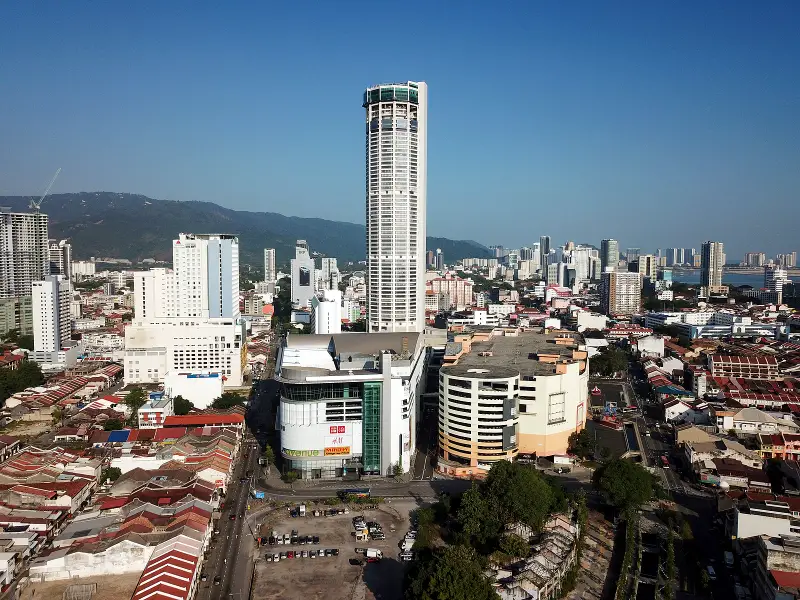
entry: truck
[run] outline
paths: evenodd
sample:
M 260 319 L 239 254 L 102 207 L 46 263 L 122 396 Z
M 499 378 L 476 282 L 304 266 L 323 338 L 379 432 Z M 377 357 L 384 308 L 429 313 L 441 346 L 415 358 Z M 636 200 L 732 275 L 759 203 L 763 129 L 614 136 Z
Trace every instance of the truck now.
M 252 497 L 255 499 L 264 499 L 265 497 L 265 493 L 266 492 L 253 489 L 251 492 Z
M 411 550 L 413 548 L 415 541 L 414 539 L 406 538 L 401 542 L 401 549 L 403 552 L 407 552 Z
M 368 561 L 372 562 L 373 561 L 377 561 L 383 559 L 382 551 L 378 549 L 371 548 L 367 548 L 365 555 Z

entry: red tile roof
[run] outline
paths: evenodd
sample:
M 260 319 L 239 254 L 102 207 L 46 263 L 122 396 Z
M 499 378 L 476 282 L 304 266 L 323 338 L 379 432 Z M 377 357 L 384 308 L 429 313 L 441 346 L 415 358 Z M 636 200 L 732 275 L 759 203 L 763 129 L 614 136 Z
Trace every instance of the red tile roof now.
M 133 593 L 132 600 L 186 600 L 189 595 L 194 577 L 198 564 L 198 557 L 179 550 L 173 549 L 150 560 L 147 564 Z
M 772 365 L 777 365 L 778 363 L 776 357 L 763 355 L 753 356 L 727 355 L 714 355 L 711 360 L 715 362 L 735 364 L 749 364 Z
M 780 587 L 787 588 L 800 588 L 800 573 L 796 572 L 791 572 L 776 570 L 769 570 L 772 576 Z
M 180 416 L 174 415 L 166 417 L 164 424 L 165 427 L 196 427 L 208 425 L 214 425 L 221 426 L 229 424 L 240 424 L 244 423 L 244 417 L 240 414 L 213 414 L 191 415 L 184 415 Z

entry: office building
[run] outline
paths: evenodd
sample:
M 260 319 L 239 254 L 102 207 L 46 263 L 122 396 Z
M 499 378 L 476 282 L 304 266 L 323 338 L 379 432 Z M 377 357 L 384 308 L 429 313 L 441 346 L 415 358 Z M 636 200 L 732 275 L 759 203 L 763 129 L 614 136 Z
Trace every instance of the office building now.
M 436 270 L 441 272 L 445 268 L 443 252 L 439 247 L 436 250 L 435 258 Z
M 236 318 L 239 314 L 239 244 L 236 236 L 224 234 L 188 234 L 180 233 L 178 239 L 173 241 L 173 270 L 176 289 L 180 292 L 176 298 L 176 305 L 180 316 L 204 318 Z
M 581 348 L 584 339 L 579 334 L 562 332 L 551 334 L 517 330 L 501 331 L 455 334 L 459 354 L 446 356 L 440 371 L 439 401 L 440 411 L 439 446 L 439 469 L 448 474 L 468 476 L 483 473 L 497 460 L 512 460 L 519 454 L 546 456 L 566 454 L 569 435 L 584 428 L 588 393 L 587 352 Z
M 701 251 L 701 296 L 706 297 L 715 294 L 727 294 L 727 287 L 722 285 L 722 273 L 725 262 L 724 246 L 722 242 L 707 241 L 702 244 Z
M 95 277 L 96 273 L 96 265 L 94 261 L 73 261 L 71 265 L 71 271 L 72 277 L 78 280 Z
M 433 250 L 428 250 L 426 254 L 426 266 L 429 268 L 435 268 L 436 264 L 435 254 Z
M 245 324 L 239 317 L 239 242 L 234 236 L 214 234 L 201 235 L 181 234 L 173 243 L 173 270 L 159 268 L 134 274 L 134 320 L 125 330 L 125 380 L 127 384 L 163 382 L 168 374 L 176 372 L 195 375 L 218 374 L 227 386 L 240 386 L 246 361 Z
M 303 479 L 331 478 L 354 474 L 391 475 L 398 464 L 407 473 L 416 447 L 417 414 L 425 382 L 425 346 L 419 333 L 353 333 L 329 335 L 289 335 L 283 339 L 276 362 L 275 379 L 280 383 L 280 404 L 277 418 L 281 452 L 287 468 L 298 472 Z
M 638 256 L 638 273 L 644 278 L 649 278 L 655 281 L 658 270 L 658 259 L 653 255 L 647 254 Z
M 0 298 L 11 298 L 31 295 L 33 282 L 43 280 L 49 273 L 50 259 L 48 237 L 48 215 L 39 213 L 13 213 L 0 211 Z
M 339 287 L 340 277 L 336 258 L 322 258 L 321 261 L 320 286 L 320 290 L 338 290 Z
M 626 259 L 629 264 L 632 262 L 638 261 L 639 257 L 641 254 L 641 248 L 628 248 L 626 251 Z
M 50 274 L 57 275 L 62 275 L 68 280 L 72 280 L 72 251 L 71 244 L 66 240 L 49 240 L 49 268 Z
M 642 292 L 642 275 L 637 272 L 606 272 L 601 275 L 601 284 L 600 288 L 601 298 L 600 308 L 603 313 L 612 317 L 628 317 L 641 312 Z
M 548 259 L 551 249 L 551 240 L 550 236 L 541 236 L 539 243 L 540 257 L 541 271 L 544 275 L 547 270 Z
M 277 276 L 275 252 L 275 248 L 264 248 L 264 281 L 269 284 L 274 284 L 277 280 Z
M 295 251 L 295 258 L 291 259 L 291 299 L 293 307 L 300 308 L 308 308 L 315 291 L 315 285 L 316 277 L 314 260 L 311 256 L 307 242 L 304 240 L 297 240 Z
M 783 287 L 791 282 L 787 276 L 786 270 L 780 267 L 772 265 L 764 266 L 764 288 L 769 292 L 774 292 L 777 296 L 776 304 L 781 304 L 783 300 Z
M 12 298 L 0 298 L 0 335 L 12 330 L 16 330 L 20 336 L 33 335 L 33 323 L 32 300 L 31 296 L 23 296 Z
M 409 82 L 400 84 L 380 85 L 365 90 L 363 103 L 366 113 L 367 161 L 366 218 L 367 248 L 367 332 L 421 332 L 425 322 L 425 280 L 427 161 L 427 85 L 423 82 Z
M 601 241 L 600 261 L 601 259 L 601 273 L 606 271 L 608 269 L 616 270 L 619 260 L 619 245 L 617 240 L 611 239 L 605 239 Z
M 342 292 L 338 290 L 324 290 L 312 297 L 311 304 L 311 329 L 314 334 L 337 334 L 342 332 Z

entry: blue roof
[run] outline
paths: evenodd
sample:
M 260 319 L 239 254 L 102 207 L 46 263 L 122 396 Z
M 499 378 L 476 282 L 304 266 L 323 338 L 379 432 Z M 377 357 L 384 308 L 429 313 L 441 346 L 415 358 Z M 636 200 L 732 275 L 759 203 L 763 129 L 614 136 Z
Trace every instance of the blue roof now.
M 694 396 L 694 394 L 682 388 L 676 386 L 668 385 L 656 387 L 656 392 L 659 394 L 668 394 L 687 397 Z
M 117 442 L 126 442 L 130 434 L 130 430 L 118 430 L 110 432 L 108 442 L 112 443 Z

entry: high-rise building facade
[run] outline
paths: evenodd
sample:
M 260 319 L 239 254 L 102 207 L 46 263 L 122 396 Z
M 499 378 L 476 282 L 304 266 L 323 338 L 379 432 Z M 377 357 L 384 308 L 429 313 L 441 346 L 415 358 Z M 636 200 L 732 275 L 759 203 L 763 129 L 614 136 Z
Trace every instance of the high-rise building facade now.
M 33 331 L 33 324 L 32 301 L 31 295 L 13 298 L 0 298 L 0 334 L 13 330 L 17 331 L 19 335 L 24 336 L 32 335 Z M 29 351 L 33 348 L 25 348 Z
M 173 241 L 173 270 L 159 268 L 136 273 L 134 277 L 134 320 L 125 330 L 125 382 L 130 384 L 163 382 L 168 373 L 188 373 L 191 377 L 220 376 L 226 386 L 242 385 L 242 375 L 246 362 L 245 324 L 239 317 L 239 250 L 237 237 L 225 234 L 180 234 L 178 239 Z
M 173 241 L 173 271 L 178 294 L 175 299 L 179 316 L 206 318 L 239 317 L 239 242 L 235 236 L 224 234 L 188 234 L 180 233 L 178 239 Z
M 50 274 L 55 275 L 62 275 L 68 280 L 72 280 L 72 251 L 71 244 L 66 240 L 49 240 L 49 266 Z
M 13 213 L 0 211 L 0 298 L 30 296 L 33 282 L 43 280 L 49 273 L 50 259 L 48 237 L 48 215 L 40 213 Z
M 618 272 L 604 272 L 601 276 L 601 301 L 600 308 L 603 313 L 613 317 L 630 316 L 640 312 L 642 299 L 642 276 L 637 272 Z
M 745 266 L 754 267 L 764 267 L 766 264 L 766 257 L 765 253 L 761 252 L 749 252 L 745 254 L 744 261 Z
M 619 245 L 617 240 L 611 239 L 605 239 L 601 241 L 600 261 L 601 259 L 601 273 L 610 268 L 615 271 L 619 261 Z
M 269 284 L 270 283 L 274 284 L 277 279 L 276 261 L 274 248 L 264 248 L 264 281 Z
M 551 240 L 550 236 L 541 236 L 539 242 L 540 258 L 541 270 L 544 275 L 547 272 L 548 256 L 550 254 L 551 246 Z
M 776 302 L 780 304 L 782 303 L 784 286 L 792 282 L 787 278 L 787 271 L 783 268 L 772 265 L 764 266 L 764 287 L 767 291 L 777 293 L 777 298 Z
M 43 281 L 32 282 L 32 298 L 34 349 L 36 353 L 57 353 L 71 341 L 71 322 L 70 309 L 71 291 L 70 282 L 61 275 L 47 275 Z
M 793 268 L 797 266 L 797 254 L 796 250 L 791 252 L 778 254 L 776 257 L 776 262 L 779 266 L 787 268 Z
M 378 85 L 365 90 L 363 106 L 366 112 L 366 225 L 367 275 L 367 332 L 422 332 L 425 321 L 425 278 L 427 162 L 427 85 L 423 82 L 409 82 L 399 84 Z
M 290 260 L 291 272 L 291 298 L 293 306 L 304 308 L 309 306 L 315 291 L 316 272 L 314 259 L 311 256 L 307 242 L 304 240 L 297 240 L 295 250 L 295 258 Z
M 652 282 L 655 281 L 658 269 L 658 260 L 654 255 L 646 254 L 638 256 L 638 272 L 644 277 L 650 278 Z
M 628 263 L 634 262 L 638 260 L 638 259 L 641 254 L 641 248 L 626 248 L 626 259 Z
M 727 293 L 727 287 L 722 285 L 722 273 L 725 262 L 724 246 L 723 242 L 707 241 L 702 244 L 701 251 L 701 296 L 707 297 L 708 295 L 720 293 Z
M 326 258 L 321 258 L 321 272 L 320 276 L 321 280 L 320 291 L 325 290 L 338 290 L 340 279 L 340 275 L 336 258 Z
M 445 266 L 444 261 L 444 256 L 442 250 L 438 247 L 436 250 L 435 262 L 436 260 L 436 271 L 443 271 Z

